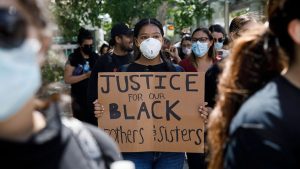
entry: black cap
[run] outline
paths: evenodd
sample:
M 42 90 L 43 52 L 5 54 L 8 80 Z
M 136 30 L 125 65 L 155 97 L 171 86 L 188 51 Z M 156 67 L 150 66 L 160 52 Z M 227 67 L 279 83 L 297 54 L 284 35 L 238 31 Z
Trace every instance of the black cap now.
M 132 29 L 129 28 L 126 24 L 122 23 L 117 23 L 119 24 L 114 25 L 112 29 L 111 30 L 111 39 L 114 39 L 116 36 L 121 35 L 131 35 L 133 33 Z

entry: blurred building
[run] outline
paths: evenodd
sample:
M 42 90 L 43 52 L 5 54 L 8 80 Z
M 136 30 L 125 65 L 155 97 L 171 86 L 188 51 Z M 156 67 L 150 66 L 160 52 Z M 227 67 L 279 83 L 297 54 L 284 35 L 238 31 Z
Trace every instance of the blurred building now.
M 228 26 L 233 18 L 240 15 L 246 14 L 250 14 L 256 18 L 257 19 L 262 21 L 266 20 L 264 16 L 267 2 L 267 0 L 209 0 L 207 1 L 214 10 L 213 17 L 211 18 L 213 18 L 210 22 L 210 24 L 219 24 L 225 27 L 226 30 L 228 30 Z

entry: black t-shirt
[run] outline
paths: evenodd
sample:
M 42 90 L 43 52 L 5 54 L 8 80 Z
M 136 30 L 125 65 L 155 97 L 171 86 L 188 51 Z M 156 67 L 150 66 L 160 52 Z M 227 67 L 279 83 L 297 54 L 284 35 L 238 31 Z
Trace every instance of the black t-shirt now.
M 214 107 L 216 103 L 217 89 L 218 80 L 219 76 L 221 73 L 220 62 L 214 64 L 206 71 L 205 76 L 205 100 L 208 104 L 207 106 L 214 108 L 212 107 Z
M 130 64 L 122 66 L 120 69 L 121 72 L 182 72 L 183 70 L 183 68 L 177 65 L 169 63 L 168 65 L 166 62 L 160 63 L 162 64 L 152 65 L 142 65 L 134 62 Z
M 291 84 L 288 80 L 281 76 L 269 83 L 261 90 L 248 99 L 242 106 L 233 120 L 230 127 L 230 136 L 225 153 L 225 168 L 228 169 L 254 169 L 284 169 L 282 168 L 296 169 L 300 169 L 300 128 L 299 124 L 300 118 L 299 106 L 300 102 L 300 89 Z
M 124 56 L 120 56 L 110 53 L 109 53 L 99 58 L 92 70 L 92 72 L 89 81 L 87 94 L 88 108 L 88 123 L 92 124 L 97 126 L 97 120 L 94 115 L 94 108 L 93 103 L 98 97 L 98 92 L 97 88 L 98 80 L 98 73 L 101 72 L 116 72 L 119 70 L 120 66 L 127 64 L 131 61 L 133 60 L 133 56 L 130 54 Z
M 75 135 L 69 128 L 62 124 L 59 115 L 57 105 L 53 104 L 45 114 L 47 114 L 47 126 L 39 132 L 35 134 L 26 142 L 16 142 L 0 139 L 1 160 L 1 168 L 18 169 L 22 168 L 27 169 L 100 169 L 108 169 L 110 165 L 113 161 L 120 160 L 121 157 L 116 145 L 110 137 L 103 131 L 90 125 L 83 124 L 93 137 L 101 150 L 99 150 L 100 156 L 95 161 L 98 165 L 98 167 L 93 167 L 91 163 L 80 147 L 76 138 L 79 135 Z
M 80 52 L 80 50 L 79 48 L 75 50 L 74 53 L 70 54 L 69 58 L 69 62 L 71 66 L 75 67 L 75 69 L 82 65 L 82 67 L 87 63 L 85 62 L 89 62 L 90 69 L 92 69 L 94 66 L 96 62 L 99 57 L 96 53 L 92 53 L 89 57 L 88 59 L 84 59 L 84 58 Z M 77 103 L 78 102 L 84 104 L 86 104 L 86 100 L 88 83 L 88 79 L 86 79 L 79 82 L 75 83 L 71 85 L 71 94 L 74 100 L 75 99 Z M 76 73 L 79 75 L 83 74 L 83 71 L 81 71 Z

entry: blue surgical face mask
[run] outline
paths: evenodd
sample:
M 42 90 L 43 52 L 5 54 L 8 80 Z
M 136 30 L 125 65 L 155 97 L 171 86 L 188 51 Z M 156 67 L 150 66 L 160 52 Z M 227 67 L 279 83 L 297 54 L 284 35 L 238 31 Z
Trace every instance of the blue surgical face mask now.
M 17 113 L 35 94 L 39 88 L 41 84 L 41 80 L 40 69 L 38 62 L 38 52 L 41 46 L 37 39 L 29 39 L 24 41 L 22 45 L 16 48 L 10 49 L 4 49 L 0 48 L 0 102 L 1 106 L 0 111 L 0 121 L 4 121 Z
M 223 45 L 223 42 L 216 42 L 214 43 L 214 47 L 217 51 L 218 50 L 222 49 Z
M 203 57 L 208 51 L 209 50 L 208 43 L 204 43 L 199 41 L 195 42 L 192 44 L 192 50 L 194 54 L 198 57 Z

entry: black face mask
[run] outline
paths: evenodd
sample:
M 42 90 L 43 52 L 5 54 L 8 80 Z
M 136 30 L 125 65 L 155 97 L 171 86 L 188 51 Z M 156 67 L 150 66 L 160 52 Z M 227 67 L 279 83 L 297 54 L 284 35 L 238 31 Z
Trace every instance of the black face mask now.
M 89 55 L 91 55 L 93 51 L 93 45 L 83 45 L 85 46 L 81 47 L 81 51 L 82 50 L 84 54 Z

